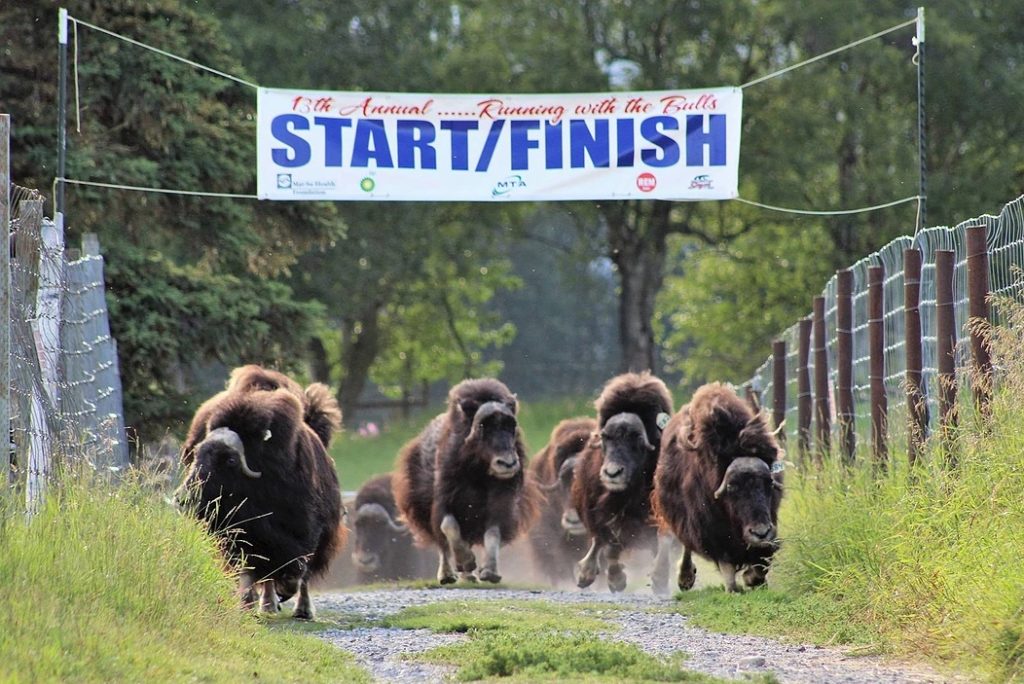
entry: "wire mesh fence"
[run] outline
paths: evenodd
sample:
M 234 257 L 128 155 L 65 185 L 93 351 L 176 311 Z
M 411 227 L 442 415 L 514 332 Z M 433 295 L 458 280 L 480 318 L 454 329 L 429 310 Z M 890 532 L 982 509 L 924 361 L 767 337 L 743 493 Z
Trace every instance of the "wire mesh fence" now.
M 1024 263 L 1024 195 L 1007 204 L 997 216 L 986 214 L 951 227 L 941 226 L 924 229 L 916 235 L 897 238 L 877 251 L 853 264 L 852 312 L 854 426 L 859 443 L 865 443 L 870 435 L 870 376 L 868 294 L 868 269 L 873 266 L 883 267 L 884 384 L 890 437 L 898 439 L 906 438 L 906 334 L 904 292 L 904 250 L 914 248 L 920 250 L 922 263 L 919 306 L 922 332 L 922 377 L 929 429 L 933 429 L 937 422 L 939 397 L 935 255 L 937 250 L 950 250 L 954 252 L 953 303 L 957 336 L 954 354 L 958 385 L 963 386 L 970 368 L 971 347 L 968 334 L 967 227 L 984 225 L 987 230 L 990 290 L 992 294 L 1016 296 L 1020 290 L 1020 269 Z M 795 444 L 798 437 L 798 378 L 799 322 L 779 334 L 778 339 L 785 342 L 785 433 Z M 836 398 L 838 367 L 837 300 L 837 276 L 833 276 L 824 288 L 828 393 L 832 430 L 836 431 Z M 770 356 L 747 382 L 767 409 L 771 407 L 774 389 L 774 358 Z M 806 364 L 813 379 L 815 362 L 813 353 Z M 1000 318 L 997 309 L 992 317 Z
M 128 445 L 125 437 L 120 378 L 114 341 L 110 334 L 104 290 L 103 261 L 95 235 L 86 235 L 81 249 L 65 249 L 63 225 L 43 217 L 43 197 L 33 190 L 12 186 L 9 284 L 10 300 L 9 327 L 11 335 L 9 398 L 10 404 L 10 478 L 25 487 L 29 510 L 38 503 L 49 475 L 62 465 L 83 460 L 97 468 L 118 470 L 128 464 Z

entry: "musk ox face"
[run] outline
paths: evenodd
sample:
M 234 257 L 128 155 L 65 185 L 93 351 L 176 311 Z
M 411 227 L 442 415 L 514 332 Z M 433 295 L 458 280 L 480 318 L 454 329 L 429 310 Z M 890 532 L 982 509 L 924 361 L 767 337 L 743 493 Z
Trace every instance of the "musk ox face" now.
M 600 472 L 601 483 L 607 491 L 625 491 L 642 471 L 644 464 L 655 448 L 648 440 L 644 424 L 638 415 L 630 413 L 622 413 L 614 416 L 606 422 L 600 433 L 603 462 Z
M 385 507 L 377 503 L 365 503 L 356 510 L 354 517 L 355 541 L 352 555 L 353 563 L 359 572 L 369 575 L 378 573 L 386 566 L 396 547 L 408 540 L 408 528 L 396 522 Z
M 473 418 L 471 430 L 466 440 L 467 445 L 474 447 L 481 457 L 488 460 L 488 472 L 492 477 L 502 480 L 510 479 L 520 472 L 522 465 L 517 450 L 517 439 L 518 427 L 515 414 L 505 403 L 493 401 L 482 404 L 478 409 Z
M 266 467 L 274 465 L 285 465 L 281 461 L 293 453 L 296 426 L 302 425 L 302 410 L 298 400 L 286 390 L 276 390 L 257 400 L 253 394 L 240 394 L 227 398 L 211 415 L 207 425 L 206 436 L 195 448 L 197 471 L 203 480 L 213 477 L 233 481 L 247 481 L 261 478 Z
M 572 504 L 571 493 L 574 476 L 575 467 L 578 461 L 578 456 L 573 456 L 563 460 L 558 473 L 558 479 L 552 491 L 562 506 L 561 526 L 564 532 L 571 536 L 581 536 L 586 534 L 586 529 L 576 509 Z
M 734 459 L 728 467 L 714 496 L 725 509 L 734 527 L 739 530 L 743 540 L 749 547 L 764 548 L 775 548 L 777 532 L 772 513 L 777 501 L 777 490 L 781 490 L 781 484 L 774 480 L 769 466 L 762 459 L 747 457 Z

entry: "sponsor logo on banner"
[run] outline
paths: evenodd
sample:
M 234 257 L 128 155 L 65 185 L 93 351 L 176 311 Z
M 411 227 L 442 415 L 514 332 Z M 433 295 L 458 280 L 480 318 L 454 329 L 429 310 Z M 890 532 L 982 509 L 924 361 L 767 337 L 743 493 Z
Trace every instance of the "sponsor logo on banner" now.
M 292 174 L 277 174 L 277 189 L 290 189 L 292 186 Z
M 496 198 L 510 195 L 516 189 L 526 188 L 527 186 L 521 175 L 510 175 L 497 182 L 491 192 L 491 196 Z
M 366 176 L 361 179 L 359 185 L 361 190 L 367 193 L 371 192 L 376 188 L 376 183 L 372 177 Z
M 693 189 L 697 190 L 702 189 L 713 189 L 712 182 L 710 175 L 703 174 L 694 177 L 690 184 L 689 189 Z
M 657 180 L 654 174 L 648 172 L 644 172 L 637 177 L 636 182 L 637 187 L 640 191 L 645 193 L 653 191 L 657 185 Z

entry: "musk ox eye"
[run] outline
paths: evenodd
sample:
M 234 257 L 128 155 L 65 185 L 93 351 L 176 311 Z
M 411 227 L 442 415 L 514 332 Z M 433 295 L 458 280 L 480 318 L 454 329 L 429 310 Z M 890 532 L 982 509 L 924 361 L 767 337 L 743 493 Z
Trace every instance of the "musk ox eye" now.
M 264 442 L 269 441 L 272 437 L 272 432 L 268 429 L 264 431 L 263 436 L 262 438 Z

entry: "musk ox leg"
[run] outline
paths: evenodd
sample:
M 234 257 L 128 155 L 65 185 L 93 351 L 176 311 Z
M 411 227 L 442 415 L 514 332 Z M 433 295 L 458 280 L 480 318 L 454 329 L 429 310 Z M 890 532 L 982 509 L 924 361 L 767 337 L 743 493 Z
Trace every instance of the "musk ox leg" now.
M 657 549 L 651 574 L 652 590 L 654 594 L 663 596 L 669 594 L 669 577 L 672 564 L 672 558 L 678 553 L 679 545 L 678 541 L 673 534 L 659 534 L 657 540 Z
M 719 561 L 717 564 L 725 585 L 727 593 L 739 593 L 740 590 L 736 582 L 736 577 L 737 567 L 729 562 Z
M 239 576 L 239 585 L 238 592 L 243 609 L 252 609 L 256 604 L 258 598 L 256 588 L 254 574 L 250 571 L 242 571 Z
M 298 595 L 295 609 L 293 613 L 293 618 L 312 621 L 315 616 L 314 608 L 310 596 L 308 579 L 300 579 Z
M 687 591 L 693 587 L 696 579 L 696 569 L 692 559 L 692 554 L 690 549 L 684 546 L 683 555 L 679 565 L 678 580 L 678 586 L 681 591 Z
M 498 583 L 502 580 L 497 570 L 499 551 L 501 540 L 501 532 L 499 526 L 492 526 L 486 530 L 484 537 L 485 558 L 483 566 L 479 572 L 479 579 L 483 581 L 494 583 Z
M 437 574 L 438 582 L 443 585 L 455 583 L 457 578 L 449 557 L 449 552 L 447 548 L 447 543 L 439 549 L 439 564 Z
M 622 592 L 626 588 L 627 578 L 624 567 L 620 559 L 623 548 L 618 544 L 613 544 L 608 546 L 606 557 L 608 562 L 607 575 L 608 585 L 611 592 L 616 593 Z
M 260 591 L 261 598 L 260 603 L 260 612 L 275 614 L 280 610 L 276 585 L 275 580 L 265 580 L 258 584 Z
M 581 588 L 585 588 L 591 585 L 595 580 L 599 572 L 598 558 L 604 546 L 595 538 L 592 542 L 591 546 L 586 555 L 577 564 L 577 586 Z
M 454 555 L 456 570 L 463 573 L 472 573 L 476 568 L 476 560 L 471 548 L 462 538 L 460 526 L 452 514 L 446 514 L 442 520 L 440 527 Z

